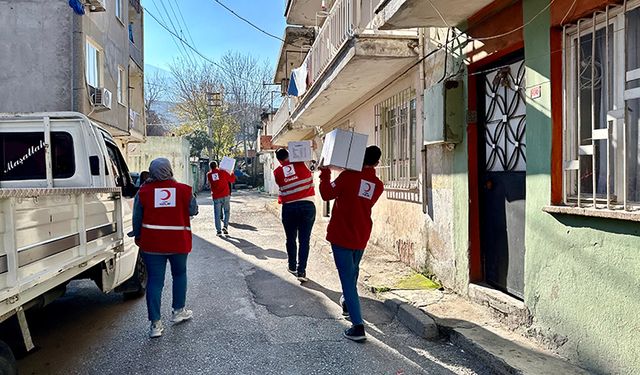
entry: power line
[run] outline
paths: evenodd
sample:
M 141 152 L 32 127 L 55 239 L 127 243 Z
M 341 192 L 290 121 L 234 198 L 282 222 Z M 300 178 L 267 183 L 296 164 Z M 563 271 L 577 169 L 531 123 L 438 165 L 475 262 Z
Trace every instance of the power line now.
M 189 27 L 184 18 L 183 14 L 179 5 L 178 4 L 177 0 L 173 0 L 175 4 L 183 24 L 184 24 L 188 36 L 191 43 L 191 44 L 195 45 L 195 42 L 190 31 Z
M 176 46 L 177 49 L 180 55 L 186 60 L 191 61 L 190 58 L 189 54 L 184 46 L 179 40 L 174 37 L 174 36 L 172 32 L 172 40 Z M 154 6 L 158 12 L 160 18 L 161 18 L 162 22 L 166 22 L 163 14 L 155 0 L 152 0 Z M 156 21 L 160 23 L 160 21 L 156 19 L 158 18 L 152 17 L 157 20 Z M 144 8 L 147 13 L 148 9 Z
M 176 38 L 200 57 L 204 60 L 210 63 L 218 68 L 225 73 L 231 76 L 235 76 L 235 77 L 250 83 L 257 85 L 262 85 L 262 83 L 260 82 L 253 81 L 235 73 L 229 71 L 224 67 L 218 63 L 210 59 L 204 55 L 194 47 L 170 29 L 162 22 L 151 12 L 146 8 L 144 8 L 145 12 L 151 16 L 159 25 Z
M 283 38 L 277 36 L 265 30 L 246 18 L 242 16 L 219 0 L 213 0 L 226 10 L 232 14 L 239 19 L 250 25 L 252 27 L 262 33 L 270 37 L 278 40 L 284 42 L 282 43 L 298 48 L 302 48 L 291 43 L 286 42 Z
M 174 32 L 179 35 L 186 41 L 187 39 L 183 31 L 175 11 L 172 4 L 170 0 L 167 0 L 168 6 L 171 10 L 175 19 L 175 26 L 172 20 L 172 18 L 164 4 L 164 0 L 159 0 L 163 6 L 167 15 L 167 18 L 170 20 L 171 26 Z M 197 60 L 196 56 L 189 49 L 184 46 L 183 42 L 183 47 L 189 58 L 188 60 L 190 64 L 195 64 Z

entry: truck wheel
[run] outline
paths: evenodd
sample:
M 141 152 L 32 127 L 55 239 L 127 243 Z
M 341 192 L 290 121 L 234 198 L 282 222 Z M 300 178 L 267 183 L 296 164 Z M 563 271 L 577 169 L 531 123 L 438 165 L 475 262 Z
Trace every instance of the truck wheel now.
M 17 366 L 15 358 L 12 351 L 8 345 L 2 341 L 0 341 L 0 375 L 17 375 Z
M 141 255 L 139 254 L 137 259 L 134 273 L 131 279 L 126 282 L 130 285 L 129 291 L 124 293 L 124 297 L 128 299 L 137 298 L 144 296 L 146 289 L 147 285 L 148 277 L 146 266 Z

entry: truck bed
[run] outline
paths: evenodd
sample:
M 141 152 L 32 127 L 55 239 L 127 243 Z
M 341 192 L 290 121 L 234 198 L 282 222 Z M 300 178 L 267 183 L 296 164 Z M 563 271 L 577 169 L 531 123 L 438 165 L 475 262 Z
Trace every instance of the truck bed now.
M 43 293 L 68 281 L 84 271 L 124 252 L 125 241 L 124 234 L 125 226 L 123 210 L 131 211 L 122 198 L 120 188 L 28 188 L 24 189 L 0 189 L 0 318 Z M 114 266 L 113 273 L 118 273 L 118 267 Z

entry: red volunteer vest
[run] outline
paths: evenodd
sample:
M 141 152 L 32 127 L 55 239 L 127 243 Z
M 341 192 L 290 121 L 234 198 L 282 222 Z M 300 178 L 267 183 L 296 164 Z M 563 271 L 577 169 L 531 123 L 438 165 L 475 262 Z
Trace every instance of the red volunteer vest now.
M 143 216 L 140 240 L 140 248 L 144 251 L 158 253 L 189 253 L 192 248 L 192 236 L 190 226 L 189 206 L 192 198 L 192 191 L 190 186 L 170 180 L 144 184 L 140 189 L 138 195 L 143 208 Z
M 313 177 L 311 172 L 304 163 L 300 162 L 294 163 L 289 163 L 288 161 L 282 163 L 274 172 L 275 179 L 280 189 L 278 199 L 278 203 L 287 203 L 309 197 L 313 197 L 315 194 Z

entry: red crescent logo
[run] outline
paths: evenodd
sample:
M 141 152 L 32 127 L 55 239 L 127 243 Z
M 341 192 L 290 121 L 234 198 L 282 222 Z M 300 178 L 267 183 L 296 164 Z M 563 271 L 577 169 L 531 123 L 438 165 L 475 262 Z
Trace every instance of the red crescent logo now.
M 365 183 L 365 192 L 370 192 L 372 189 L 372 185 L 368 183 Z
M 161 200 L 165 201 L 171 198 L 171 193 L 170 191 L 165 189 L 166 190 L 161 190 L 161 192 L 164 192 L 166 194 L 165 197 L 161 197 Z

